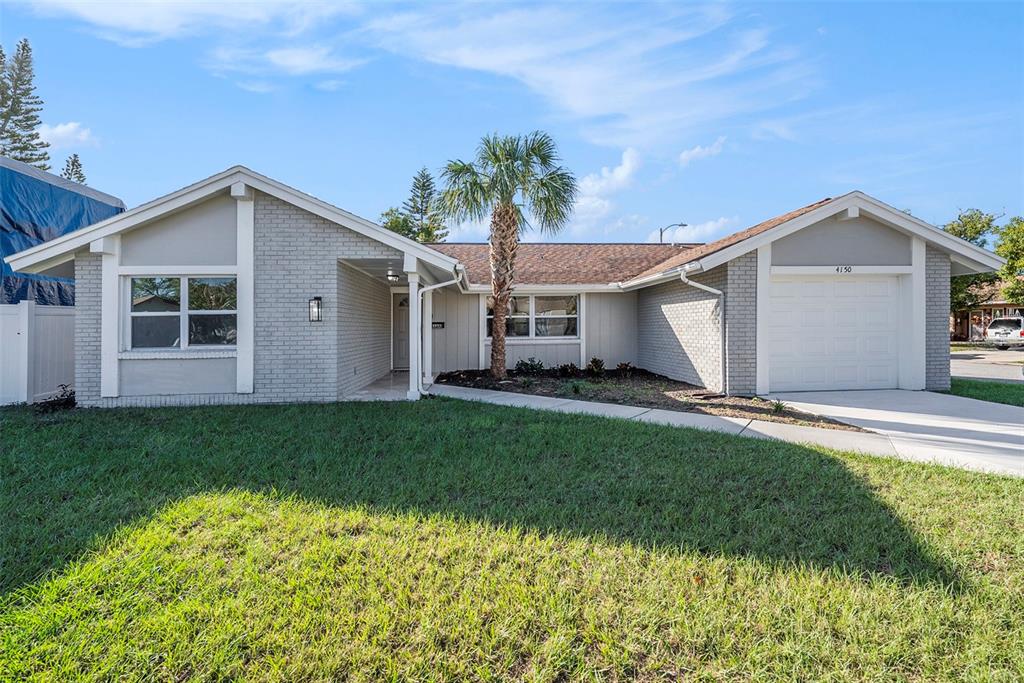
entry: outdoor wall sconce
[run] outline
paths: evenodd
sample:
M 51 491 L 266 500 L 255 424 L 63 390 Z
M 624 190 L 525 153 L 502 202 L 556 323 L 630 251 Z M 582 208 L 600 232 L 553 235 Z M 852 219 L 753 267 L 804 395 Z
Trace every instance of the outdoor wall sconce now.
M 308 303 L 309 311 L 309 322 L 322 322 L 322 297 L 317 296 L 310 299 Z
M 399 275 L 390 270 L 386 273 L 386 278 L 388 282 L 393 284 L 399 282 Z

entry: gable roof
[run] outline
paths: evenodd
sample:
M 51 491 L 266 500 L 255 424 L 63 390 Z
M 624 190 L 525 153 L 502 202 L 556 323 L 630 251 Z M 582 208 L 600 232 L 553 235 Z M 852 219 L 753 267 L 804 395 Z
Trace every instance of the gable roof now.
M 516 259 L 516 282 L 517 286 L 530 285 L 606 285 L 632 278 L 657 264 L 676 257 L 691 250 L 697 244 L 601 243 L 520 243 Z M 466 274 L 470 285 L 485 286 L 490 283 L 489 245 L 485 243 L 432 243 L 430 247 L 459 260 L 466 267 Z
M 746 229 L 729 235 L 713 242 L 696 246 L 680 254 L 674 256 L 645 270 L 633 277 L 638 279 L 676 268 L 734 245 L 771 229 L 820 207 L 830 202 L 832 198 L 826 198 L 800 208 L 764 221 Z
M 196 204 L 239 183 L 270 195 L 406 253 L 445 270 L 454 272 L 459 263 L 455 259 L 344 210 L 242 166 L 234 166 L 208 178 L 134 208 L 118 215 L 10 256 L 6 259 L 15 271 L 37 272 L 71 259 L 76 251 L 88 246 L 93 241 L 131 229 L 163 216 Z

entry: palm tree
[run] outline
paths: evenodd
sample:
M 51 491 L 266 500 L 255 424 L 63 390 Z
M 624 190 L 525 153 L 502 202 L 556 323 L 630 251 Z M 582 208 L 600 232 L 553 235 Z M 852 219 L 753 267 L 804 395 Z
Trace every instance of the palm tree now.
M 482 220 L 490 213 L 489 255 L 493 304 L 492 340 L 490 366 L 492 376 L 499 379 L 506 377 L 506 318 L 513 289 L 516 257 L 520 235 L 531 227 L 527 217 L 531 217 L 542 233 L 555 233 L 565 225 L 571 214 L 577 191 L 576 179 L 568 170 L 560 166 L 555 143 L 547 133 L 534 132 L 524 136 L 501 136 L 494 134 L 482 138 L 473 162 L 456 160 L 448 162 L 441 176 L 447 186 L 441 197 L 444 213 L 454 221 Z

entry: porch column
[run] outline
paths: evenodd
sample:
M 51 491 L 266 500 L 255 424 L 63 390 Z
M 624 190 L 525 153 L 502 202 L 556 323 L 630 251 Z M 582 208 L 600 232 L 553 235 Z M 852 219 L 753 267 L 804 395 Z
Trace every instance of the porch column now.
M 433 381 L 432 364 L 432 301 L 433 291 L 428 291 L 423 296 L 423 307 L 421 312 L 422 324 L 422 372 L 424 383 L 428 384 Z
M 421 324 L 419 286 L 419 273 L 411 272 L 406 268 L 409 288 L 409 388 L 407 394 L 407 400 L 416 400 L 420 398 L 418 381 L 420 377 L 420 332 Z

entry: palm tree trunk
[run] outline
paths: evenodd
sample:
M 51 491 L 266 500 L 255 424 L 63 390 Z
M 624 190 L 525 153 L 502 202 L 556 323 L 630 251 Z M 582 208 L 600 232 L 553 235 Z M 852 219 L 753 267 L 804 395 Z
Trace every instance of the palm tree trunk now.
M 489 256 L 491 272 L 493 307 L 492 335 L 490 370 L 493 377 L 501 380 L 506 377 L 506 327 L 508 309 L 514 281 L 514 264 L 518 246 L 518 232 L 517 215 L 513 205 L 499 204 L 493 208 L 491 223 Z

